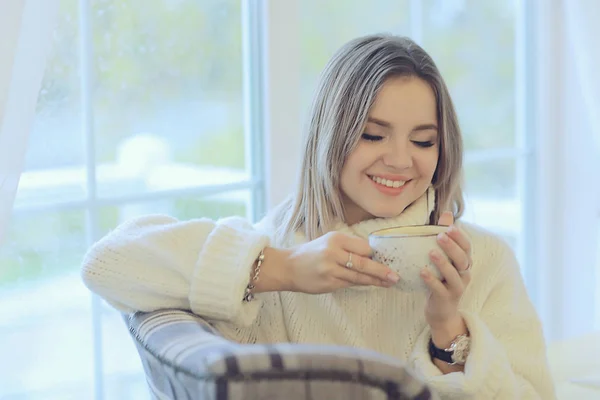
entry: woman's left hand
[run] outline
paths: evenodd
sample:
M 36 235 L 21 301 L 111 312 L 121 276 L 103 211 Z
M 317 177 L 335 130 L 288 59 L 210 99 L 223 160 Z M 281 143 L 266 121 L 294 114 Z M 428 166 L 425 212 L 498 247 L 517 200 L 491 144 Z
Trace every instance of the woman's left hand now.
M 445 255 L 434 249 L 429 255 L 431 260 L 438 268 L 442 276 L 441 280 L 425 269 L 421 273 L 421 277 L 429 288 L 430 292 L 425 312 L 426 319 L 434 334 L 435 343 L 435 332 L 448 332 L 446 336 L 459 335 L 466 329 L 464 322 L 458 311 L 458 305 L 463 293 L 470 281 L 470 269 L 472 264 L 471 253 L 471 242 L 464 232 L 454 225 L 454 219 L 452 213 L 444 212 L 440 218 L 438 225 L 451 226 L 447 233 L 441 233 L 437 238 L 438 243 Z

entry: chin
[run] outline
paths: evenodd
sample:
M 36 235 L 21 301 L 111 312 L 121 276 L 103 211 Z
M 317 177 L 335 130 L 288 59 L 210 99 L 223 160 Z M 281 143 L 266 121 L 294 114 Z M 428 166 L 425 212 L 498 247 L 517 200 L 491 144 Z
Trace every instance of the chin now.
M 368 210 L 369 214 L 373 216 L 375 218 L 394 218 L 400 215 L 404 210 L 405 209 L 397 210 L 399 209 L 393 210 L 383 210 L 379 209 L 381 210 Z

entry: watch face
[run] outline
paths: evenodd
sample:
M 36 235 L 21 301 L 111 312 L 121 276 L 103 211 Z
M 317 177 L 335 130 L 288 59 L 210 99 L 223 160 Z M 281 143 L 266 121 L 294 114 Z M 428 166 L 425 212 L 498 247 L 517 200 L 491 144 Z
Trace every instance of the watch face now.
M 453 352 L 452 358 L 455 363 L 460 364 L 464 364 L 469 354 L 470 348 L 470 338 L 466 336 L 461 336 L 457 338 L 455 342 L 452 344 L 451 348 Z

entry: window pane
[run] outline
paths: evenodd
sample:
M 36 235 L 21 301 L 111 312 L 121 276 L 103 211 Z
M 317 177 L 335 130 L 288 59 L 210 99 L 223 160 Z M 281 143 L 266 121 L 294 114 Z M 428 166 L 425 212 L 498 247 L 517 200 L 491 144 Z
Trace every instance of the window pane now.
M 243 126 L 241 5 L 239 0 L 208 1 L 186 0 L 153 2 L 150 7 L 145 0 L 92 0 L 92 17 L 94 52 L 93 59 L 95 83 L 92 96 L 97 149 L 99 194 L 104 197 L 209 184 L 222 184 L 247 180 Z
M 53 35 L 42 85 L 38 99 L 36 113 L 30 135 L 26 157 L 24 172 L 21 176 L 16 201 L 16 205 L 42 204 L 49 201 L 56 202 L 71 201 L 83 198 L 85 194 L 85 178 L 83 144 L 81 138 L 80 118 L 79 63 L 77 47 L 79 34 L 77 0 L 61 0 L 57 24 Z
M 515 2 L 502 0 L 479 1 L 469 0 L 423 0 L 423 46 L 433 57 L 449 87 L 458 112 L 465 140 L 467 150 L 484 148 L 515 147 L 515 43 L 516 11 Z
M 180 198 L 154 202 L 130 204 L 119 206 L 103 207 L 100 212 L 100 217 L 102 233 L 106 233 L 125 220 L 142 215 L 152 213 L 165 213 L 181 219 L 185 219 L 205 217 L 216 219 L 233 215 L 247 217 L 250 209 L 251 191 L 236 191 L 200 198 Z M 102 334 L 104 358 L 104 373 L 106 377 L 106 388 L 107 398 L 142 398 L 147 392 L 146 384 L 137 352 L 129 333 L 119 313 L 104 303 L 103 312 Z
M 302 0 L 301 5 L 301 18 L 300 22 L 301 36 L 301 74 L 303 93 L 303 102 L 305 106 L 309 104 L 318 75 L 334 52 L 347 41 L 361 35 L 376 33 L 384 33 L 409 34 L 410 15 L 409 0 L 376 0 L 371 2 L 334 0 L 325 2 L 320 0 Z
M 0 387 L 7 398 L 24 399 L 92 398 L 93 351 L 90 312 L 90 296 L 80 279 L 79 267 L 86 247 L 85 234 L 85 213 L 80 210 L 60 212 L 17 214 L 13 217 L 6 241 L 0 250 L 0 352 L 5 362 L 0 363 Z
M 466 208 L 465 219 L 477 223 L 502 235 L 517 238 L 520 232 L 522 200 L 519 196 L 517 189 L 516 174 L 516 160 L 508 159 L 469 164 L 465 166 L 466 184 Z
M 129 203 L 122 205 L 104 207 L 100 209 L 99 222 L 101 235 L 105 234 L 124 221 L 143 215 L 152 214 L 166 214 L 181 219 L 200 218 L 204 217 L 215 219 L 235 215 L 246 217 L 250 209 L 251 199 L 250 191 L 232 191 L 199 198 L 187 197 L 135 203 Z
M 105 395 L 105 399 L 144 399 L 149 398 L 149 392 L 140 358 L 122 316 L 115 310 L 104 305 L 102 321 L 102 327 Z

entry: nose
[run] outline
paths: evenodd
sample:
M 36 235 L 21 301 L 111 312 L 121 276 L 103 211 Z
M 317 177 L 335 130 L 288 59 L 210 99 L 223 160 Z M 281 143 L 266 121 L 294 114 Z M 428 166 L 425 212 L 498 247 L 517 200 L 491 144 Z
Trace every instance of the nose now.
M 397 141 L 392 141 L 383 156 L 383 163 L 387 166 L 391 168 L 399 170 L 412 168 L 413 162 L 411 150 L 409 141 L 399 140 L 395 140 Z

